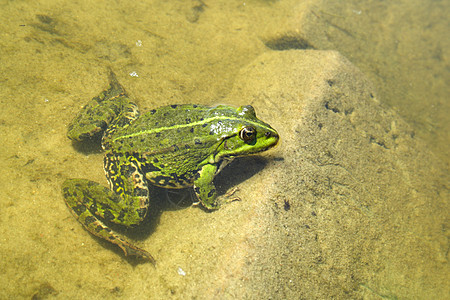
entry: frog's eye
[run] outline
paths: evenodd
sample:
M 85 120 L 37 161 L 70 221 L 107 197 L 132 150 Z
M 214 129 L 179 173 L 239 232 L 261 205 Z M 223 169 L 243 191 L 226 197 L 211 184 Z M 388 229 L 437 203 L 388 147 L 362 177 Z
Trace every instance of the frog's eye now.
M 239 133 L 240 138 L 245 142 L 250 142 L 254 140 L 256 136 L 256 131 L 254 127 L 244 127 Z

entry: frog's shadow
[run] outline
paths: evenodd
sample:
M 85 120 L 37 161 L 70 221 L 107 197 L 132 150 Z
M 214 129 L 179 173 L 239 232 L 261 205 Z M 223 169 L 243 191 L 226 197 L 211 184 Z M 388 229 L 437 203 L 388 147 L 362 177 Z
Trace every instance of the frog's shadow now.
M 192 188 L 173 190 L 152 187 L 150 193 L 150 208 L 144 221 L 135 228 L 128 228 L 114 224 L 108 224 L 109 227 L 132 241 L 142 241 L 147 239 L 156 229 L 160 221 L 161 216 L 164 211 L 175 211 L 185 209 L 191 206 L 197 200 Z M 225 168 L 221 172 L 214 180 L 218 195 L 223 195 L 228 190 L 256 174 L 267 165 L 267 159 L 256 156 L 238 158 Z M 145 262 L 141 259 L 136 257 L 127 257 L 123 256 L 123 252 L 116 246 L 102 239 L 98 239 L 103 246 L 116 252 L 124 258 L 130 264 L 135 265 Z M 200 204 L 198 207 L 208 213 L 214 213 L 205 209 Z
M 245 157 L 234 160 L 231 164 L 227 166 L 214 178 L 214 182 L 218 195 L 218 196 L 223 195 L 230 189 L 254 175 L 264 168 L 267 164 L 267 160 L 263 158 L 255 156 Z M 171 211 L 183 209 L 191 206 L 194 202 L 198 202 L 197 198 L 192 188 L 187 188 L 178 190 L 160 189 L 164 196 L 159 198 L 161 203 L 161 209 L 164 211 Z M 213 212 L 206 209 L 201 205 L 198 205 L 198 207 L 208 213 Z M 179 195 L 171 198 L 170 193 Z M 165 200 L 160 200 L 164 198 Z
M 72 146 L 76 151 L 85 155 L 102 153 L 103 151 L 101 144 L 101 135 L 96 135 L 92 137 L 81 142 L 79 141 L 72 141 Z

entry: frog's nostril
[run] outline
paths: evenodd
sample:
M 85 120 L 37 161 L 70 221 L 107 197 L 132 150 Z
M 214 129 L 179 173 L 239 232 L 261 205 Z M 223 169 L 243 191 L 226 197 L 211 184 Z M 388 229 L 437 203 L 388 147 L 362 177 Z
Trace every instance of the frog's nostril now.
M 270 137 L 277 138 L 279 137 L 277 133 L 275 132 L 268 131 L 266 132 L 265 133 L 265 137 L 270 138 Z

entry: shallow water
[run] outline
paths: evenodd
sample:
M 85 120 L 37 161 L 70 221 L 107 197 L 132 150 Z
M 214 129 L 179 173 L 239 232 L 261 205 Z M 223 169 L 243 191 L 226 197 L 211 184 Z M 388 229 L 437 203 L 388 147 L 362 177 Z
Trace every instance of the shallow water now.
M 116 1 L 0 1 L 0 62 L 0 140 L 3 141 L 0 206 L 0 299 L 57 297 L 64 298 L 131 298 L 194 297 L 196 291 L 212 284 L 196 281 L 215 267 L 203 261 L 204 253 L 215 253 L 218 243 L 225 245 L 234 237 L 239 238 L 239 230 L 224 233 L 216 229 L 209 238 L 207 222 L 240 223 L 227 213 L 213 215 L 188 206 L 162 206 L 154 221 L 147 222 L 147 230 L 131 232 L 130 236 L 143 244 L 151 237 L 151 247 L 165 268 L 158 268 L 122 258 L 120 251 L 92 237 L 81 228 L 66 208 L 60 190 L 61 183 L 68 177 L 88 178 L 105 184 L 102 166 L 102 155 L 98 148 L 76 149 L 66 137 L 66 126 L 80 107 L 106 87 L 108 69 L 113 69 L 130 95 L 144 111 L 163 105 L 177 103 L 215 104 L 225 102 L 241 69 L 264 52 L 287 49 L 338 50 L 360 69 L 373 82 L 381 102 L 392 108 L 412 126 L 415 136 L 423 140 L 441 162 L 444 170 L 448 170 L 450 129 L 449 75 L 448 3 L 415 1 L 393 4 L 376 1 L 354 2 L 326 1 L 252 1 Z M 429 242 L 446 250 L 439 261 L 448 268 L 448 240 L 433 237 Z M 441 296 L 450 290 L 446 286 L 427 286 Z M 263 168 L 264 162 L 249 160 L 256 172 Z M 232 298 L 237 295 L 214 292 L 216 297 Z M 424 298 L 412 290 L 405 298 Z M 227 188 L 237 183 L 227 181 L 225 172 L 222 179 Z M 442 195 L 448 192 L 448 183 L 439 188 Z M 183 235 L 187 227 L 192 227 L 190 236 Z M 395 298 L 395 296 L 378 292 L 372 294 Z M 442 237 L 446 236 L 448 223 L 442 229 Z M 235 249 L 231 257 L 246 249 Z M 222 262 L 224 269 L 236 267 Z M 371 290 L 371 287 L 360 285 L 362 289 Z M 442 272 L 441 278 L 448 276 L 448 272 Z M 411 272 L 430 272 L 415 269 Z

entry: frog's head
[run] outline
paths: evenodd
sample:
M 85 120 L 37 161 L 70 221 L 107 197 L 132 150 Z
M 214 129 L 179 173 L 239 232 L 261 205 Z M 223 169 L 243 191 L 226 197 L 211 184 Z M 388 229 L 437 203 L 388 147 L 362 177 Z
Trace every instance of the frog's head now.
M 216 159 L 233 156 L 242 156 L 265 151 L 278 143 L 279 137 L 278 132 L 268 124 L 258 119 L 252 106 L 248 105 L 239 107 L 236 111 L 238 117 L 230 120 L 233 129 L 233 133 L 223 138 L 223 141 L 219 147 Z

